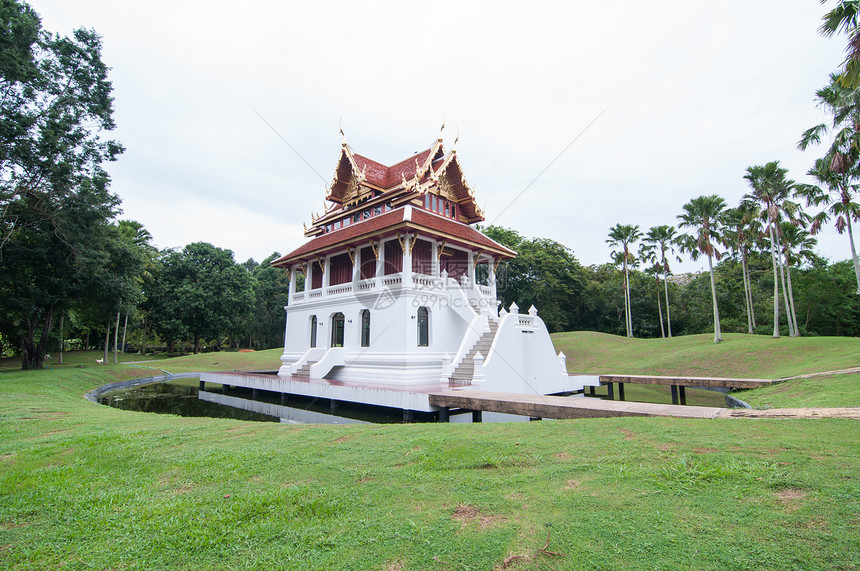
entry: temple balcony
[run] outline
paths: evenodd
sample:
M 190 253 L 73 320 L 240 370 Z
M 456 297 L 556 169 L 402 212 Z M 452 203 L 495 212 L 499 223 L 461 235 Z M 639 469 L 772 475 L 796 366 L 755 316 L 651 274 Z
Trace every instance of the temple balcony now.
M 460 291 L 474 305 L 496 307 L 496 289 L 494 284 L 485 284 L 471 283 L 465 274 L 458 280 L 450 277 L 444 272 L 438 277 L 422 274 L 402 272 L 339 284 L 326 286 L 290 293 L 289 302 L 291 306 L 322 301 L 335 301 L 368 294 L 379 294 L 387 290 L 395 295 L 408 293 L 446 296 Z

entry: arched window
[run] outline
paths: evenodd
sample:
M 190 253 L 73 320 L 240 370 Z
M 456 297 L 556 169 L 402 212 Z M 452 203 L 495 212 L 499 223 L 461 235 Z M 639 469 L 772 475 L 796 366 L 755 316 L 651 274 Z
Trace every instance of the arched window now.
M 417 313 L 418 339 L 417 345 L 423 347 L 429 346 L 429 313 L 427 307 L 419 307 Z
M 315 315 L 311 317 L 310 326 L 310 340 L 309 344 L 310 348 L 315 348 L 317 343 L 317 318 Z
M 332 316 L 332 324 L 331 347 L 343 347 L 344 343 L 344 314 L 339 312 Z
M 361 347 L 370 347 L 370 311 L 366 309 L 361 311 Z

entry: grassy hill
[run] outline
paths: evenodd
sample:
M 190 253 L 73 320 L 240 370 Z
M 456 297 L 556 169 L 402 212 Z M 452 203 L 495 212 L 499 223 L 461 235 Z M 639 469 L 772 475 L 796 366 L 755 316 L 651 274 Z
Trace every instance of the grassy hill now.
M 723 342 L 714 345 L 712 335 L 685 336 L 668 339 L 636 339 L 591 332 L 569 332 L 552 335 L 556 349 L 565 352 L 569 371 L 583 373 L 625 373 L 779 379 L 798 375 L 860 367 L 860 338 L 827 337 L 773 338 L 763 336 L 725 333 Z M 766 388 L 738 392 L 737 396 L 757 408 L 860 406 L 860 373 L 788 381 Z M 647 400 L 653 402 L 669 402 L 667 388 L 629 386 L 627 393 L 628 400 Z M 689 391 L 693 398 L 687 402 L 694 405 L 722 406 L 713 394 L 709 398 L 704 391 Z
M 472 425 L 442 424 L 354 426 L 300 426 L 126 412 L 90 403 L 81 397 L 87 390 L 115 379 L 139 376 L 143 365 L 172 371 L 275 368 L 279 351 L 252 353 L 215 353 L 140 364 L 96 366 L 92 355 L 68 355 L 71 364 L 35 372 L 0 369 L 0 566 L 15 569 L 262 569 L 564 569 L 856 569 L 860 560 L 857 524 L 860 513 L 860 432 L 856 421 L 841 419 L 795 420 L 706 420 L 629 418 Z M 716 374 L 718 361 L 730 366 L 733 336 L 715 350 L 693 337 L 670 341 L 662 361 L 655 353 L 663 340 L 645 341 L 598 336 L 590 340 L 597 353 L 619 357 L 606 370 L 618 371 L 624 355 L 629 366 L 650 359 L 655 369 L 633 371 L 664 373 L 689 360 L 703 374 Z M 811 371 L 802 371 L 789 350 L 769 368 L 749 365 L 761 376 L 817 371 L 851 360 L 839 354 L 857 347 L 856 339 L 822 343 L 820 358 L 805 357 Z M 557 335 L 573 369 L 596 371 L 602 359 L 587 354 L 588 334 Z M 747 345 L 747 351 L 765 354 L 777 345 Z

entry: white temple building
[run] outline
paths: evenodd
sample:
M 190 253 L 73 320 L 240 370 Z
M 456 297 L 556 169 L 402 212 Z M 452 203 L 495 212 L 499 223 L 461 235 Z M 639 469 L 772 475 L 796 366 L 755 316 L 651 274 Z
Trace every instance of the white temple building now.
M 472 387 L 482 390 L 539 394 L 571 392 L 583 389 L 580 377 L 567 375 L 564 354 L 556 355 L 548 332 L 535 307 L 522 314 L 516 306 L 500 310 L 497 298 L 496 271 L 500 262 L 514 258 L 517 254 L 470 226 L 485 219 L 461 168 L 456 151 L 445 152 L 440 138 L 428 149 L 389 167 L 357 154 L 344 142 L 332 183 L 327 191 L 325 212 L 314 218 L 306 233 L 310 241 L 272 263 L 290 274 L 284 351 L 278 376 L 282 379 L 319 379 L 334 384 L 406 388 L 411 386 Z

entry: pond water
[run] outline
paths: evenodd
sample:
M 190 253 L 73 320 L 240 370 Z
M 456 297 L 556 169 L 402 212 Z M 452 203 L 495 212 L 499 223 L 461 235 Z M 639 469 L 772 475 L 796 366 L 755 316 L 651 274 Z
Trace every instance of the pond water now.
M 183 378 L 125 389 L 119 389 L 105 393 L 98 399 L 99 403 L 119 409 L 194 417 L 229 418 L 248 421 L 338 424 L 355 423 L 403 423 L 403 414 L 401 410 L 353 403 L 338 402 L 334 411 L 329 400 L 261 391 L 257 391 L 256 398 L 252 390 L 232 387 L 225 391 L 221 385 L 207 383 L 205 391 L 199 391 L 199 378 Z M 436 414 L 414 412 L 412 422 L 436 422 Z

